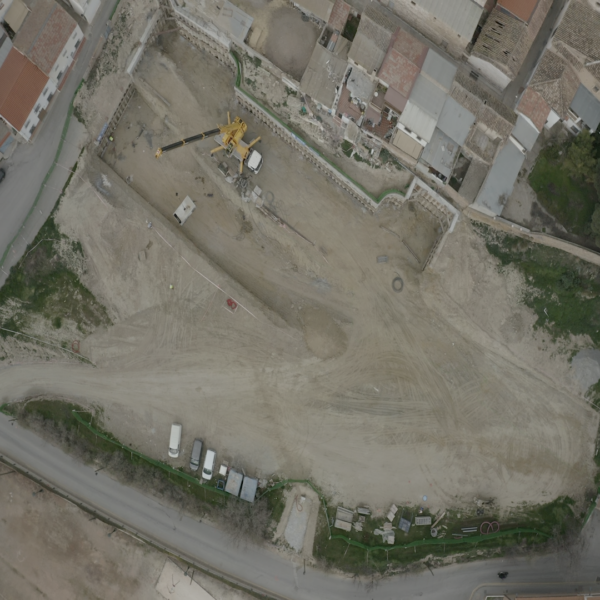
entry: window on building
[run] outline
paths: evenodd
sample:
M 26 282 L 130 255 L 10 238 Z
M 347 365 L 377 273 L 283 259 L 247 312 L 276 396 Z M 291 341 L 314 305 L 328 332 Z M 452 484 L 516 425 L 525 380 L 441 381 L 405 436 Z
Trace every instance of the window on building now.
M 26 120 L 28 121 L 25 124 L 24 129 L 27 129 L 28 125 L 29 127 L 30 120 Z
M 37 124 L 33 125 L 32 125 L 29 131 L 30 136 L 32 133 L 33 135 L 33 133 L 36 128 Z
M 39 112 L 41 105 L 38 103 L 35 107 L 34 112 L 37 114 Z
M 77 49 L 81 43 L 82 40 L 80 39 L 76 42 L 75 47 L 75 49 Z

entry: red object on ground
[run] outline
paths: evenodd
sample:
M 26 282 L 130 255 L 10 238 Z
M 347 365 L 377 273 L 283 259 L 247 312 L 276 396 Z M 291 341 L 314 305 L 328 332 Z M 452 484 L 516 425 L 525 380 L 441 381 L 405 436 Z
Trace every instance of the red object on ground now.
M 237 304 L 233 299 L 230 298 L 226 300 L 229 307 L 230 307 L 232 311 L 234 311 L 236 310 L 238 305 Z

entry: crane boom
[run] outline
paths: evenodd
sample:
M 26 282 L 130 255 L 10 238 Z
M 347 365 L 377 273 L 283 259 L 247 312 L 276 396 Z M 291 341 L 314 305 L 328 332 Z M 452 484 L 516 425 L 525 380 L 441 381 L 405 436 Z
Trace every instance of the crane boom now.
M 154 156 L 158 159 L 163 153 L 183 146 L 195 141 L 218 135 L 217 141 L 219 146 L 211 151 L 211 155 L 219 151 L 225 150 L 228 156 L 234 155 L 240 162 L 240 174 L 245 163 L 253 173 L 258 173 L 262 164 L 262 156 L 258 151 L 252 148 L 260 139 L 259 136 L 248 144 L 243 141 L 243 137 L 247 130 L 247 124 L 238 116 L 232 122 L 228 111 L 226 125 L 219 125 L 215 129 L 198 134 L 160 148 L 159 147 Z
M 205 138 L 213 136 L 221 132 L 221 127 L 211 130 L 189 137 L 179 141 L 160 148 L 156 151 L 155 157 L 158 158 L 165 152 L 175 149 L 196 141 L 205 139 Z

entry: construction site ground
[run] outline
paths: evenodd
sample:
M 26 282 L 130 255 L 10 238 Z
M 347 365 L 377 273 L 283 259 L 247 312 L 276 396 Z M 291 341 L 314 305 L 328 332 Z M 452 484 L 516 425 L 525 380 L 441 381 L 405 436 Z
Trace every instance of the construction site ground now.
M 417 203 L 381 207 L 374 216 L 233 102 L 233 74 L 208 56 L 184 43 L 186 54 L 164 56 L 157 47 L 149 51 L 136 75 L 140 88 L 127 109 L 102 160 L 87 152 L 55 218 L 64 232 L 81 243 L 89 262 L 84 282 L 108 309 L 114 324 L 83 339 L 80 350 L 96 367 L 71 363 L 17 364 L 0 368 L 0 402 L 38 394 L 54 394 L 101 407 L 108 431 L 149 455 L 166 460 L 171 422 L 183 422 L 182 453 L 173 466 L 186 466 L 194 437 L 249 474 L 313 479 L 333 500 L 382 508 L 394 503 L 422 504 L 424 494 L 431 510 L 471 503 L 474 497 L 494 498 L 502 509 L 526 502 L 541 503 L 565 494 L 580 498 L 594 475 L 592 457 L 599 418 L 584 400 L 570 373 L 564 349 L 533 328 L 535 316 L 519 302 L 523 280 L 516 271 L 501 272 L 468 221 L 461 218 L 432 269 L 419 268 L 438 236 L 439 223 Z M 208 151 L 216 145 L 209 140 L 153 158 L 157 147 L 224 122 L 227 109 L 248 121 L 248 137 L 261 134 L 264 166 L 251 183 L 262 187 L 266 205 L 305 238 L 265 217 L 222 177 Z M 197 202 L 197 208 L 183 228 L 176 225 L 171 213 L 187 194 Z M 391 287 L 396 276 L 404 280 L 401 293 Z M 225 302 L 231 297 L 240 305 L 233 313 Z

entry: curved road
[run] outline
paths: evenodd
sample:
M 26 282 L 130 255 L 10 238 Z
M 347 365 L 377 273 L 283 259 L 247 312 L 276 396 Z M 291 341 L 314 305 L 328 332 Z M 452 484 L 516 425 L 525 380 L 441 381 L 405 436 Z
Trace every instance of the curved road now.
M 452 566 L 430 572 L 387 579 L 369 592 L 349 579 L 308 568 L 303 574 L 303 566 L 265 548 L 237 546 L 221 531 L 211 526 L 182 515 L 133 489 L 122 485 L 101 472 L 95 475 L 94 470 L 77 461 L 11 420 L 6 415 L 0 414 L 0 454 L 77 500 L 163 546 L 198 563 L 230 575 L 249 586 L 273 595 L 294 600 L 336 599 L 343 600 L 356 598 L 393 599 L 425 598 L 432 600 L 453 598 L 478 599 L 492 593 L 572 592 L 578 589 L 587 593 L 600 592 L 600 584 L 594 583 L 600 574 L 600 521 L 595 513 L 588 524 L 582 538 L 582 547 L 579 558 L 574 561 L 569 554 L 562 555 L 490 561 Z M 501 585 L 495 573 L 502 569 L 510 572 L 509 580 Z

